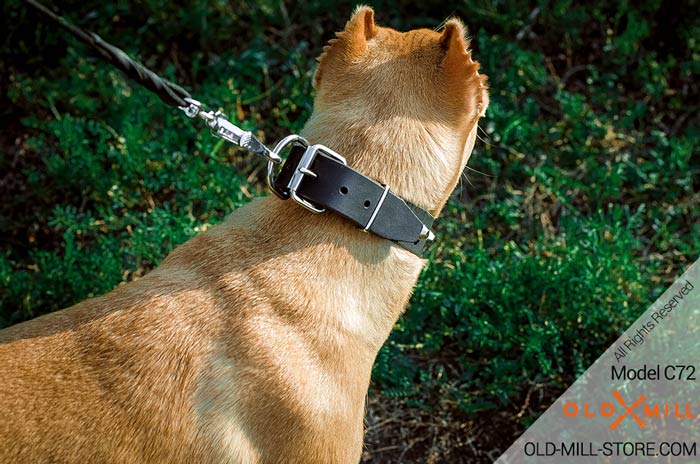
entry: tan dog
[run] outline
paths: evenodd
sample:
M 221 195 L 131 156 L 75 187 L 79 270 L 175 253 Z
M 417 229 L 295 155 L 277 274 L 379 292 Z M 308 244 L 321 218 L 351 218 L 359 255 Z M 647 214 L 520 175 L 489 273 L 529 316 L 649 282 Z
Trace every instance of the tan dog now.
M 393 243 L 362 231 L 334 214 L 315 215 L 296 204 L 270 197 L 254 201 L 230 215 L 225 222 L 174 250 L 155 271 L 108 294 L 0 332 L 0 462 L 139 463 L 358 463 L 362 451 L 364 402 L 375 356 L 406 304 L 425 261 Z M 406 33 L 376 26 L 371 8 L 361 7 L 324 50 L 315 79 L 317 90 L 314 111 L 302 134 L 312 143 L 322 143 L 344 155 L 355 169 L 387 185 L 403 198 L 437 215 L 455 186 L 475 143 L 477 122 L 489 103 L 484 82 L 467 49 L 464 26 L 457 20 L 448 20 L 443 31 L 417 30 Z

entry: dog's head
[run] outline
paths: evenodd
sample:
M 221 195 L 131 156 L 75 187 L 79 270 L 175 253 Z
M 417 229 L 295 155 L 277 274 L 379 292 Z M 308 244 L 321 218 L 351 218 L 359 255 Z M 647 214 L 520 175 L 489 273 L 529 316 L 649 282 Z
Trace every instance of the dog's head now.
M 422 28 L 404 33 L 375 25 L 373 9 L 360 6 L 340 33 L 324 49 L 313 81 L 317 91 L 313 115 L 305 131 L 314 142 L 325 143 L 347 155 L 354 166 L 379 181 L 390 185 L 393 190 L 411 201 L 436 213 L 441 209 L 457 182 L 474 146 L 478 119 L 483 116 L 488 104 L 486 77 L 479 74 L 479 64 L 472 59 L 465 27 L 458 19 L 449 19 L 440 32 Z

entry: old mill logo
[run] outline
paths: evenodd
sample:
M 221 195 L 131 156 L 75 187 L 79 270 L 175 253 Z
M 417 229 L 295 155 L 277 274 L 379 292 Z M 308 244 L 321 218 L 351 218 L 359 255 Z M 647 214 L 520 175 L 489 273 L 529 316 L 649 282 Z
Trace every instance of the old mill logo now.
M 584 403 L 582 408 L 577 403 L 571 402 L 564 404 L 563 411 L 567 417 L 583 417 L 587 418 L 600 417 L 609 417 L 614 419 L 609 426 L 609 430 L 615 430 L 625 419 L 633 420 L 643 430 L 647 425 L 647 421 L 654 418 L 667 417 L 674 417 L 680 419 L 693 419 L 699 416 L 691 413 L 689 404 L 681 405 L 677 403 L 658 403 L 654 404 L 646 403 L 646 395 L 639 396 L 634 402 L 628 403 L 616 389 L 612 394 L 616 402 L 602 402 L 599 408 L 592 407 L 589 403 Z

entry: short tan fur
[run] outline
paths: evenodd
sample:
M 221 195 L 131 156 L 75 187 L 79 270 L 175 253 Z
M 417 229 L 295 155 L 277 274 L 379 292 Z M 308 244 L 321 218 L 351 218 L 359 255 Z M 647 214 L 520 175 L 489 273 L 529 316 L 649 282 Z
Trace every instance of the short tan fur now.
M 239 463 L 358 463 L 362 452 L 364 406 L 374 358 L 407 303 L 425 261 L 391 242 L 366 233 L 333 214 L 316 215 L 295 204 L 267 196 L 236 210 L 222 223 L 174 250 L 156 270 L 107 294 L 0 332 L 0 462 Z M 321 143 L 344 155 L 351 166 L 382 183 L 407 200 L 437 215 L 453 190 L 474 146 L 478 120 L 489 105 L 484 76 L 478 75 L 478 63 L 472 61 L 464 25 L 456 19 L 448 20 L 441 32 L 423 29 L 403 33 L 375 25 L 373 9 L 359 6 L 343 30 L 324 49 L 314 81 L 317 91 L 313 113 L 302 133 L 311 143 Z

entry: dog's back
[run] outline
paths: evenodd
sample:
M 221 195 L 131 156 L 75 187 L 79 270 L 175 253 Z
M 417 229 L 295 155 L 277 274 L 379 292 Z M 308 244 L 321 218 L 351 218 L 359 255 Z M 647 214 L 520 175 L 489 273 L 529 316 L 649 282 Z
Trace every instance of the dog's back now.
M 4 412 L 0 425 L 0 462 L 195 462 L 184 456 L 173 456 L 171 451 L 188 452 L 194 443 L 185 443 L 175 448 L 167 441 L 175 437 L 182 441 L 193 434 L 184 432 L 194 426 L 189 422 L 193 416 L 186 411 L 188 399 L 195 389 L 193 374 L 199 353 L 195 351 L 203 327 L 184 327 L 172 295 L 177 294 L 178 281 L 165 282 L 160 275 L 152 274 L 136 282 L 119 288 L 108 295 L 83 302 L 71 308 L 36 319 L 0 332 L 0 364 L 4 373 L 0 384 L 0 410 Z M 195 308 L 199 302 L 193 299 L 188 302 Z
M 247 245 L 260 239 L 261 229 L 274 236 L 303 224 L 279 214 L 279 201 L 271 198 L 257 200 L 233 213 L 227 221 L 175 250 L 157 270 L 108 294 L 10 328 L 0 332 L 0 364 L 5 372 L 0 383 L 0 462 L 346 462 L 358 460 L 357 448 L 337 446 L 343 440 L 362 441 L 363 400 L 370 372 L 353 371 L 356 378 L 345 380 L 341 392 L 318 378 L 345 370 L 341 346 L 352 341 L 340 335 L 323 331 L 323 322 L 303 320 L 296 312 L 323 313 L 332 303 L 328 299 L 308 298 L 301 289 L 288 294 L 288 288 L 280 289 L 279 272 L 286 273 L 284 285 L 293 288 L 304 282 L 309 272 L 296 260 L 308 260 L 306 248 L 291 243 L 314 241 L 326 267 L 338 256 L 323 249 L 337 246 L 301 232 L 262 251 Z M 307 289 L 322 292 L 323 282 L 306 282 Z M 307 226 L 320 218 L 314 216 L 303 221 Z

